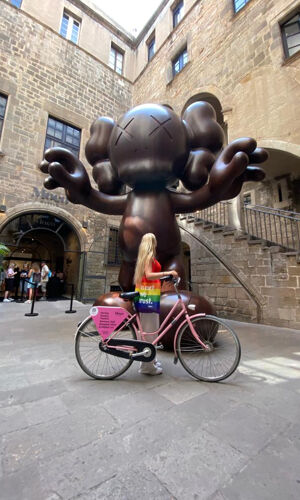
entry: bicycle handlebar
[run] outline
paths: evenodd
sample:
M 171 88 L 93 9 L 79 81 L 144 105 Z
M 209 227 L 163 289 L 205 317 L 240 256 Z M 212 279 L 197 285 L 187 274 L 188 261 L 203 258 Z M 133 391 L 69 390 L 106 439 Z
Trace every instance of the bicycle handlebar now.
M 160 281 L 172 281 L 174 285 L 178 285 L 180 283 L 181 279 L 178 275 L 178 277 L 174 277 L 173 275 L 167 275 L 169 276 L 162 277 L 161 276 Z

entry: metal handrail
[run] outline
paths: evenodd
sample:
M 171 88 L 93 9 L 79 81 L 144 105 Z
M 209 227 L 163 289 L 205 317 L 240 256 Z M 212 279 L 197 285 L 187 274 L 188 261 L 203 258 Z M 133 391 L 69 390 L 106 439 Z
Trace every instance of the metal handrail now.
M 244 231 L 250 238 L 263 240 L 267 246 L 278 245 L 282 247 L 287 251 L 295 252 L 298 257 L 300 254 L 300 213 L 293 211 L 284 210 L 258 205 L 245 204 L 243 208 L 244 214 Z M 223 201 L 209 208 L 193 213 L 182 215 L 181 218 L 186 218 L 188 223 L 192 221 L 211 225 L 217 228 L 222 228 L 226 229 L 230 228 L 229 221 L 229 212 L 228 208 L 231 202 Z
M 257 211 L 258 212 L 272 214 L 277 215 L 284 218 L 284 217 L 293 219 L 299 221 L 300 221 L 300 213 L 293 211 L 288 211 L 280 209 L 276 209 L 272 207 L 267 207 L 259 205 L 255 205 L 247 204 L 243 206 L 246 209 L 253 209 Z M 285 214 L 289 214 L 290 215 L 285 215 Z
M 229 227 L 229 214 L 228 207 L 232 203 L 229 201 L 222 201 L 212 206 L 196 212 L 192 214 L 187 214 L 189 219 L 192 215 L 195 219 L 195 221 L 202 221 L 205 223 L 211 224 L 215 226 L 222 227 Z
M 278 245 L 289 251 L 293 251 L 299 254 L 300 252 L 300 214 L 296 212 L 278 210 L 271 207 L 267 207 L 256 205 L 244 205 L 244 215 L 245 231 L 252 237 L 264 240 L 268 245 Z

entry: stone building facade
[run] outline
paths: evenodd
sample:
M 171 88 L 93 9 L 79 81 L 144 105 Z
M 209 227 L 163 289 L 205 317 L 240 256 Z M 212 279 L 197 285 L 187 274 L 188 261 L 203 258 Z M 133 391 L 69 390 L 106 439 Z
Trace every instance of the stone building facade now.
M 230 285 L 235 281 L 233 269 L 228 270 L 220 258 L 224 251 L 229 259 L 230 246 L 221 236 L 216 244 L 217 231 L 208 233 L 199 225 L 193 229 L 197 238 L 192 239 L 182 228 L 183 239 L 190 249 L 191 277 L 194 289 L 209 296 L 215 303 L 220 314 L 232 317 L 270 322 L 270 316 L 265 314 L 267 301 L 255 277 L 261 274 L 247 265 L 250 250 L 242 238 L 245 231 L 252 238 L 275 244 L 288 269 L 292 258 L 298 266 L 293 246 L 299 246 L 299 238 L 297 214 L 300 210 L 300 115 L 299 111 L 300 93 L 298 35 L 296 26 L 300 18 L 299 0 L 220 0 L 188 0 L 180 1 L 164 0 L 137 38 L 133 37 L 87 0 L 0 0 L 0 111 L 0 171 L 0 239 L 10 245 L 13 259 L 30 260 L 33 249 L 29 239 L 39 241 L 35 248 L 37 258 L 47 258 L 51 265 L 63 267 L 69 281 L 76 284 L 78 298 L 90 299 L 111 288 L 117 278 L 118 263 L 116 233 L 119 222 L 117 218 L 96 214 L 85 208 L 68 203 L 62 190 L 47 192 L 41 188 L 44 177 L 36 167 L 42 158 L 51 119 L 80 133 L 79 157 L 91 174 L 91 169 L 85 160 L 84 149 L 92 120 L 101 114 L 116 118 L 133 105 L 148 102 L 170 104 L 179 115 L 193 100 L 205 100 L 213 105 L 228 142 L 244 135 L 255 137 L 259 145 L 267 148 L 270 155 L 266 168 L 266 180 L 258 185 L 246 184 L 241 195 L 227 206 L 226 222 L 222 223 L 216 218 L 217 210 L 207 222 L 228 231 L 237 231 L 231 243 L 233 248 L 238 245 L 245 258 L 240 260 L 239 270 L 250 282 L 247 290 L 239 281 L 239 298 L 220 289 L 218 276 Z M 270 264 L 273 272 L 264 274 L 264 284 L 272 289 L 271 296 L 282 298 L 284 312 L 277 314 L 277 324 L 299 326 L 300 318 L 291 312 L 299 306 L 299 276 L 295 270 L 291 271 L 293 279 L 283 287 L 271 275 L 277 267 Z M 254 231 L 252 222 L 261 216 L 257 207 L 268 207 L 267 220 L 276 220 L 272 235 L 263 233 L 262 222 Z M 294 244 L 276 240 L 283 217 L 291 217 L 291 211 L 295 215 L 290 230 Z M 216 252 L 210 252 L 204 244 L 205 238 L 210 238 Z M 206 258 L 211 262 L 210 271 L 202 269 Z M 279 288 L 290 289 L 285 299 Z M 254 258 L 261 259 L 257 250 Z
M 69 282 L 74 282 L 81 298 L 92 298 L 110 287 L 110 281 L 117 281 L 117 266 L 107 266 L 110 227 L 118 227 L 119 221 L 96 214 L 84 207 L 68 203 L 63 190 L 48 191 L 42 188 L 44 177 L 36 167 L 43 157 L 49 116 L 80 130 L 80 159 L 91 174 L 91 168 L 85 159 L 84 147 L 88 138 L 91 123 L 99 114 L 116 118 L 132 105 L 132 83 L 95 57 L 99 54 L 87 51 L 88 45 L 83 41 L 81 46 L 63 38 L 58 34 L 61 15 L 64 4 L 80 18 L 79 8 L 69 2 L 43 2 L 43 8 L 39 10 L 40 2 L 23 1 L 20 10 L 1 0 L 0 5 L 0 91 L 2 96 L 8 96 L 0 145 L 1 152 L 0 163 L 1 178 L 0 201 L 3 210 L 0 216 L 1 240 L 15 250 L 11 257 L 18 263 L 31 259 L 28 238 L 32 236 L 42 241 L 37 256 L 48 260 L 54 270 L 57 265 L 56 261 L 59 257 L 59 266 L 64 269 Z M 26 234 L 19 241 L 20 219 L 24 214 L 41 214 L 36 219 L 30 232 L 26 232 L 30 220 L 20 220 Z M 53 216 L 66 223 L 58 234 Z M 57 245 L 64 244 L 64 262 L 61 262 L 61 252 L 57 256 Z M 49 239 L 50 234 L 42 232 L 47 225 L 54 231 L 51 243 Z M 110 32 L 112 40 L 116 40 L 118 29 Z M 122 37 L 117 41 L 120 46 L 125 45 Z M 88 15 L 81 11 L 81 19 Z M 18 250 L 25 250 L 24 258 Z M 74 242 L 68 242 L 72 234 Z M 96 26 L 98 22 L 89 18 Z M 45 247 L 51 248 L 50 255 Z M 103 28 L 106 35 L 107 29 Z

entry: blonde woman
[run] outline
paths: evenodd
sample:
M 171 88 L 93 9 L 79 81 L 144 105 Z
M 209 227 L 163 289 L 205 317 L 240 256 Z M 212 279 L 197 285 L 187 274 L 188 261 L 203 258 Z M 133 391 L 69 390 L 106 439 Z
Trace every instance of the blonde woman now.
M 29 299 L 25 302 L 27 303 L 31 303 L 32 301 L 34 289 L 36 284 L 41 282 L 41 272 L 39 264 L 35 262 L 36 263 L 33 263 L 30 270 L 28 274 L 28 279 L 29 277 L 30 281 L 28 284 L 29 295 Z
M 134 281 L 136 288 L 140 293 L 140 299 L 136 305 L 144 332 L 154 332 L 158 330 L 159 326 L 160 285 L 160 278 L 170 275 L 177 277 L 178 275 L 176 271 L 172 270 L 162 272 L 160 263 L 156 259 L 156 250 L 157 242 L 154 233 L 148 233 L 143 236 L 140 244 L 138 254 L 134 277 Z M 162 369 L 159 363 L 155 360 L 154 362 L 142 362 L 138 373 L 153 375 L 157 375 L 162 373 Z M 149 342 L 153 341 L 150 336 L 146 336 Z M 145 294 L 149 293 L 148 299 Z

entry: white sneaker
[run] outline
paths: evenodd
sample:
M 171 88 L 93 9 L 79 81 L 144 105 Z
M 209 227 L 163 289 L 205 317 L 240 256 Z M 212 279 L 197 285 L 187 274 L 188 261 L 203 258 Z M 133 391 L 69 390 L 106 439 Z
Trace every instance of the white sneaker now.
M 154 363 L 148 362 L 141 362 L 140 367 L 140 368 L 138 371 L 138 373 L 142 374 L 151 375 L 158 375 L 163 373 L 163 371 L 161 367 Z
M 9 303 L 10 301 L 10 300 L 5 298 L 3 301 L 4 302 Z
M 15 301 L 15 299 L 9 298 L 8 300 L 11 302 Z
M 25 303 L 31 304 L 33 302 L 30 300 L 26 300 Z

